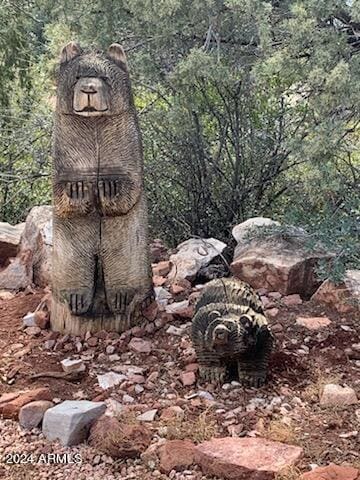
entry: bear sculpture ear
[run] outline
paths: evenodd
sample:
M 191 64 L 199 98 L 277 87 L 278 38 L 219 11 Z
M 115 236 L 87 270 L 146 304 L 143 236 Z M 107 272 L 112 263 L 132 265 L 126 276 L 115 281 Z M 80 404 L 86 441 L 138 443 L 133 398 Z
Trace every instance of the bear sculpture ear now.
M 60 59 L 60 63 L 64 63 L 68 62 L 77 56 L 81 54 L 81 48 L 79 44 L 77 42 L 71 41 L 65 46 L 63 48 L 61 52 Z
M 127 61 L 124 49 L 121 45 L 117 43 L 112 43 L 114 44 L 111 44 L 108 50 L 108 55 L 113 61 L 121 66 L 127 70 Z

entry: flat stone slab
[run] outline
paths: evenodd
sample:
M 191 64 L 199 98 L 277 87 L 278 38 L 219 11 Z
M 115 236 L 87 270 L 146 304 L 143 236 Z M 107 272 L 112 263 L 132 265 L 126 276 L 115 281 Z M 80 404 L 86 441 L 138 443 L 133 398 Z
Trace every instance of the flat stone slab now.
M 133 337 L 130 341 L 128 345 L 131 350 L 137 353 L 143 353 L 148 354 L 150 353 L 152 349 L 152 345 L 151 341 L 136 337 Z
M 303 452 L 302 448 L 268 440 L 263 438 L 248 438 L 227 437 L 223 438 L 216 438 L 198 445 L 195 449 L 195 463 L 199 465 L 204 473 L 217 476 L 220 478 L 228 480 L 247 480 L 251 479 L 262 480 L 267 480 L 274 479 L 277 474 L 283 469 L 291 466 L 297 463 Z
M 345 466 L 339 466 L 331 463 L 330 465 L 323 467 L 316 467 L 313 471 L 304 473 L 300 478 L 300 480 L 357 480 L 360 473 L 360 471 L 356 468 Z
M 64 372 L 67 373 L 80 372 L 85 371 L 86 367 L 81 359 L 75 359 L 67 358 L 63 360 L 62 359 L 61 364 Z
M 149 410 L 141 414 L 136 417 L 137 420 L 143 422 L 150 422 L 154 421 L 155 418 L 158 411 L 157 409 L 151 409 L 153 410 Z
M 104 374 L 98 374 L 97 377 L 98 382 L 100 387 L 105 390 L 113 387 L 120 384 L 121 383 L 128 378 L 123 374 L 119 374 L 112 371 Z
M 69 446 L 78 444 L 86 440 L 92 423 L 100 417 L 106 411 L 106 404 L 103 402 L 94 402 L 83 400 L 81 401 L 65 401 L 55 407 L 48 409 L 45 413 L 43 421 L 43 432 L 46 438 L 51 441 L 55 440 L 59 440 L 62 445 Z
M 177 313 L 181 312 L 189 306 L 189 301 L 187 300 L 183 300 L 185 301 L 175 302 L 173 303 L 168 305 L 165 307 L 165 311 L 168 313 L 175 314 L 179 314 Z
M 358 402 L 357 396 L 355 391 L 350 387 L 345 386 L 345 387 L 335 384 L 327 384 L 324 388 L 320 400 L 320 405 L 325 407 L 332 406 L 343 406 L 357 404 Z
M 318 330 L 322 328 L 326 327 L 331 324 L 331 320 L 327 317 L 297 317 L 296 322 L 297 325 L 301 326 L 310 330 Z

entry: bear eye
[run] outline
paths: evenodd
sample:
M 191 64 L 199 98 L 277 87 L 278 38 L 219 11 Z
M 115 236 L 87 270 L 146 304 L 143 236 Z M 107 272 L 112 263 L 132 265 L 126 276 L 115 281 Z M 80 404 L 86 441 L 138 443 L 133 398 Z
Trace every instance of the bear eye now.
M 251 327 L 251 322 L 249 318 L 247 316 L 243 315 L 244 316 L 241 316 L 239 320 L 242 325 L 245 329 L 250 329 Z

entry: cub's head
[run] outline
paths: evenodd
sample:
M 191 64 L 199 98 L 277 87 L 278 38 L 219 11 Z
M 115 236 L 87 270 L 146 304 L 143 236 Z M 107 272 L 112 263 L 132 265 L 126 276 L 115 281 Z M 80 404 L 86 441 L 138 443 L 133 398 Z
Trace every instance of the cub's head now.
M 62 49 L 58 76 L 57 99 L 57 111 L 62 114 L 77 115 L 86 117 L 118 115 L 132 107 L 133 101 L 125 53 L 122 46 L 115 43 L 111 45 L 106 53 L 96 50 L 83 50 L 76 42 L 71 42 Z
M 229 354 L 243 353 L 256 346 L 258 342 L 262 339 L 263 335 L 267 335 L 267 327 L 262 327 L 260 323 L 253 321 L 255 317 L 250 314 L 242 314 L 230 313 L 222 314 L 218 311 L 214 310 L 208 314 L 208 325 L 205 334 L 205 340 L 208 348 L 217 352 Z

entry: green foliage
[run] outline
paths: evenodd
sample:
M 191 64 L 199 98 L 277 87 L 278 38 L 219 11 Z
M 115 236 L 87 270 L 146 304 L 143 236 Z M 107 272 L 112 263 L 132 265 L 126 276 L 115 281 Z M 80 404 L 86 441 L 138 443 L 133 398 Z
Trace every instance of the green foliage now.
M 359 180 L 359 120 L 360 88 L 359 1 L 319 0 L 207 0 L 201 1 L 159 0 L 98 0 L 73 2 L 46 0 L 33 2 L 5 0 L 0 9 L 0 141 L 0 214 L 3 220 L 14 222 L 23 219 L 30 206 L 49 202 L 51 107 L 54 103 L 53 71 L 60 47 L 71 39 L 106 49 L 115 40 L 126 47 L 144 141 L 146 185 L 148 192 L 152 234 L 175 244 L 191 235 L 214 236 L 228 241 L 234 224 L 255 215 L 270 216 L 286 224 L 304 225 L 310 236 L 338 253 L 330 273 L 338 278 L 344 268 L 358 266 Z

